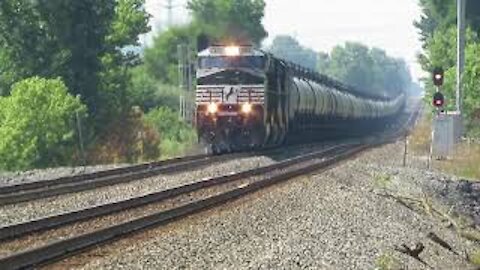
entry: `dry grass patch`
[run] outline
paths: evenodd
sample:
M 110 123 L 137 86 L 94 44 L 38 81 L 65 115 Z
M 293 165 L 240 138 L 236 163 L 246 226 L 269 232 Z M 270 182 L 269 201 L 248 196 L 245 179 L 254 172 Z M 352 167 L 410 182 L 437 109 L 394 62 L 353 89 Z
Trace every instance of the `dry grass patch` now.
M 425 116 L 421 118 L 411 134 L 409 138 L 409 145 L 412 150 L 414 154 L 421 155 L 428 155 L 430 151 L 431 135 L 431 119 Z
M 457 146 L 455 153 L 452 157 L 444 160 L 433 160 L 433 166 L 434 168 L 444 172 L 471 179 L 480 179 L 480 144 L 476 143 L 463 142 Z M 418 123 L 409 138 L 410 149 L 414 155 L 424 156 L 429 154 L 430 150 L 431 138 L 432 121 L 428 116 L 424 116 Z
M 480 179 L 480 145 L 472 143 L 463 143 L 458 145 L 455 155 L 451 158 L 446 160 L 437 161 L 436 163 L 438 168 L 443 171 L 463 177 L 474 179 Z

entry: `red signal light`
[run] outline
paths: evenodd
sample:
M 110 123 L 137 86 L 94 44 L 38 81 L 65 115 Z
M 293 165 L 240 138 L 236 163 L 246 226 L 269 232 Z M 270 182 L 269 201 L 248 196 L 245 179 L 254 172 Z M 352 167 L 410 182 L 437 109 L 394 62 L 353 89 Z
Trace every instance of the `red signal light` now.
M 436 92 L 433 97 L 433 106 L 437 107 L 441 107 L 444 106 L 444 102 L 445 102 L 443 94 L 439 92 Z

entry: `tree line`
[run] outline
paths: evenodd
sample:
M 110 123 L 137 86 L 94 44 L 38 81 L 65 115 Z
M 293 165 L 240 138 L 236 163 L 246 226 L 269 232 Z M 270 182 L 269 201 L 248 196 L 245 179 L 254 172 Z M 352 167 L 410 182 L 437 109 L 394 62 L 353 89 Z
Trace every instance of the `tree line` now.
M 398 59 L 388 56 L 384 50 L 377 48 L 370 48 L 360 43 L 354 42 L 348 42 L 342 45 L 335 46 L 330 53 L 318 52 L 303 46 L 293 37 L 289 36 L 278 36 L 273 39 L 271 46 L 266 49 L 277 56 L 310 69 L 332 77 L 342 82 L 350 85 L 361 91 L 371 94 L 387 97 L 394 96 L 413 87 L 410 73 L 408 67 L 403 59 Z

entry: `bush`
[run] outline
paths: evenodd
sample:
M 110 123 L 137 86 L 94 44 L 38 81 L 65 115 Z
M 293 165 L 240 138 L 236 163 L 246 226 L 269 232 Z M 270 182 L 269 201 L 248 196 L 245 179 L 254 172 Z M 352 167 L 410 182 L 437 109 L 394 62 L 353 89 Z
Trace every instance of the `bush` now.
M 160 107 L 149 112 L 146 116 L 146 120 L 151 126 L 155 128 L 160 135 L 161 139 L 160 149 L 162 157 L 168 157 L 177 156 L 183 154 L 196 143 L 196 134 L 194 129 L 190 125 L 179 119 L 178 112 L 166 107 Z
M 143 113 L 138 107 L 134 107 L 129 113 L 112 120 L 106 127 L 104 133 L 100 135 L 93 147 L 89 152 L 89 162 L 94 164 L 101 163 L 125 163 L 123 162 L 133 163 L 157 159 L 160 155 L 158 147 L 160 140 L 157 131 L 145 123 Z
M 17 83 L 12 86 L 11 96 L 0 98 L 0 169 L 9 170 L 23 170 L 32 168 L 63 165 L 72 163 L 74 159 L 74 153 L 76 149 L 75 118 L 76 113 L 85 116 L 86 108 L 79 99 L 68 94 L 68 90 L 64 83 L 59 79 L 46 80 L 38 77 L 34 77 Z
M 189 93 L 180 89 L 177 87 L 172 85 L 162 84 L 148 74 L 145 66 L 139 66 L 131 70 L 131 80 L 128 87 L 128 95 L 131 103 L 135 106 L 139 106 L 144 112 L 148 112 L 153 109 L 160 107 L 167 107 L 173 110 L 178 110 L 179 106 L 179 98 L 181 95 L 186 97 L 191 102 L 193 102 L 193 93 Z

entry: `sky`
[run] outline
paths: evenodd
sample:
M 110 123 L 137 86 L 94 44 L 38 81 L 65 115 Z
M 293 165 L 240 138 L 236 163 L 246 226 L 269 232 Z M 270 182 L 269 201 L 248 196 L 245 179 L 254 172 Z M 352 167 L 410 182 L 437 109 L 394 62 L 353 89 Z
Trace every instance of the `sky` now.
M 342 44 L 346 41 L 357 41 L 367 45 L 382 48 L 391 56 L 404 58 L 408 65 L 415 80 L 424 75 L 416 60 L 416 54 L 421 51 L 421 44 L 418 37 L 418 32 L 413 25 L 414 20 L 419 19 L 421 12 L 416 0 L 287 0 L 265 0 L 266 6 L 264 25 L 270 37 L 264 43 L 269 44 L 275 35 L 286 34 L 296 37 L 302 45 L 309 47 L 317 51 L 329 52 L 335 45 Z M 165 6 L 168 0 L 147 0 L 147 10 L 153 15 L 151 23 L 156 30 L 161 26 L 166 26 L 167 12 Z M 173 18 L 176 23 L 188 22 L 188 13 L 185 9 L 186 0 L 172 0 L 174 4 Z

